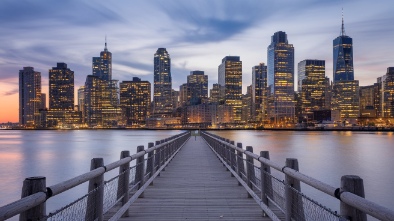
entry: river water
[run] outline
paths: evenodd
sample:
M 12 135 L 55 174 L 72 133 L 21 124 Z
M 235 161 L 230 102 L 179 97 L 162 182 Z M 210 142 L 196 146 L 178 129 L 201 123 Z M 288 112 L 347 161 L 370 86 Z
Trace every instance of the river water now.
M 394 175 L 394 132 L 342 132 L 322 131 L 316 132 L 294 131 L 235 131 L 225 130 L 212 132 L 236 142 L 242 142 L 243 146 L 253 146 L 255 154 L 264 149 L 270 151 L 271 160 L 284 164 L 286 158 L 297 158 L 299 162 L 300 172 L 318 179 L 335 187 L 340 187 L 340 179 L 342 175 L 357 175 L 364 179 L 365 194 L 367 199 L 394 210 Z M 122 150 L 130 150 L 131 154 L 135 153 L 137 145 L 143 145 L 147 147 L 148 142 L 153 142 L 179 133 L 182 131 L 152 130 L 67 130 L 63 131 L 49 130 L 32 131 L 16 130 L 0 130 L 0 177 L 1 181 L 0 194 L 0 206 L 7 204 L 20 198 L 22 183 L 26 177 L 39 176 L 46 176 L 47 187 L 89 171 L 91 158 L 104 157 L 104 163 L 108 164 L 118 160 Z M 47 213 L 70 202 L 86 193 L 87 185 L 82 185 L 77 188 L 49 199 L 47 205 Z M 339 206 L 338 200 L 324 195 L 304 185 L 302 187 L 306 194 L 334 210 L 338 210 Z

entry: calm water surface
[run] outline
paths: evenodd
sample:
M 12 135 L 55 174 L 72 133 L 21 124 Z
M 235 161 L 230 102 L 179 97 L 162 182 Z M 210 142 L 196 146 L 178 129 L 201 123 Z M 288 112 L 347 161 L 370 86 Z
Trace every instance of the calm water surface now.
M 253 146 L 256 153 L 262 150 L 269 150 L 271 159 L 284 164 L 286 158 L 297 158 L 301 172 L 325 182 L 335 187 L 340 187 L 340 179 L 342 175 L 357 175 L 364 179 L 366 198 L 394 210 L 394 178 L 393 174 L 394 168 L 394 132 L 312 132 L 290 131 L 213 131 L 219 135 L 225 137 L 236 142 L 242 142 L 244 146 Z M 148 142 L 153 142 L 180 133 L 180 131 L 115 130 L 100 130 L 40 131 L 10 131 L 0 130 L 0 175 L 1 179 L 0 196 L 0 206 L 19 199 L 23 180 L 27 177 L 36 176 L 47 176 L 47 187 L 89 171 L 91 158 L 103 157 L 106 164 L 119 160 L 121 150 L 130 150 L 132 154 L 136 152 L 136 146 L 141 145 L 147 146 Z M 70 202 L 86 193 L 87 185 L 82 185 L 77 188 L 50 199 L 47 204 L 47 213 Z M 305 186 L 301 186 L 306 193 L 334 210 L 338 210 L 338 201 Z

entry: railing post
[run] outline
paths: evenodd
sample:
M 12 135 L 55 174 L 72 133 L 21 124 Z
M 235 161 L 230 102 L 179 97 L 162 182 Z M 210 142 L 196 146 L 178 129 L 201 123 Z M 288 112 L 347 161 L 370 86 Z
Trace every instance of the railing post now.
M 346 175 L 341 177 L 341 192 L 343 191 L 350 192 L 361 197 L 365 198 L 364 188 L 363 181 L 359 176 L 350 175 Z M 346 218 L 351 220 L 366 221 L 367 219 L 366 213 L 363 212 L 341 201 L 340 204 L 340 215 Z
M 241 151 L 237 151 L 237 169 L 238 175 L 243 181 L 244 166 L 243 157 L 243 153 Z M 237 143 L 237 147 L 241 149 L 242 149 L 242 143 Z M 242 183 L 238 182 L 238 185 L 241 186 L 241 184 Z
M 263 163 L 261 163 L 260 171 L 261 187 L 261 195 L 260 197 L 263 203 L 268 206 L 269 201 L 268 198 L 268 197 L 272 198 L 272 181 L 270 176 L 271 172 L 270 167 L 266 165 Z M 260 157 L 262 157 L 269 160 L 270 159 L 268 151 L 260 151 Z M 264 215 L 265 216 L 266 216 L 265 212 Z
M 122 206 L 126 204 L 128 202 L 129 198 L 129 192 L 128 190 L 130 173 L 129 169 L 130 167 L 130 163 L 126 163 L 119 167 L 119 175 L 118 188 L 117 197 L 118 199 L 123 196 L 122 201 Z M 130 152 L 128 151 L 122 151 L 120 157 L 120 159 L 130 157 Z M 122 217 L 128 217 L 128 208 L 123 215 Z
M 236 171 L 235 166 L 236 162 L 236 158 L 235 151 L 233 148 L 230 148 L 231 160 L 231 166 L 232 170 Z M 230 141 L 230 144 L 233 145 L 234 145 L 234 141 Z M 233 173 L 231 173 L 231 177 L 234 177 Z
M 285 175 L 285 190 L 286 212 L 286 221 L 291 221 L 292 218 L 296 220 L 305 220 L 302 202 L 302 196 L 298 194 L 293 190 L 290 188 L 292 188 L 298 191 L 301 191 L 300 182 L 294 178 L 291 177 L 287 175 Z M 293 158 L 287 158 L 286 161 L 286 167 L 288 167 L 297 171 L 299 171 L 298 160 Z
M 152 151 L 148 153 L 147 166 L 147 173 L 149 174 L 149 178 L 151 178 L 153 174 L 154 168 L 154 151 Z M 148 149 L 154 146 L 154 143 L 153 142 L 149 142 L 148 145 Z M 153 180 L 152 182 L 148 185 L 153 185 Z
M 29 177 L 24 180 L 22 189 L 21 198 L 23 198 L 29 196 L 38 192 L 46 192 L 46 178 L 44 177 Z M 35 207 L 25 211 L 20 214 L 19 219 L 20 221 L 31 220 L 44 220 L 44 218 L 46 214 L 46 204 L 45 202 Z
M 161 162 L 160 160 L 160 168 L 163 164 L 164 165 L 166 158 L 166 153 L 165 155 L 166 149 L 166 145 L 163 145 L 160 152 L 161 157 L 160 158 Z M 165 143 L 166 141 L 166 139 L 162 139 L 164 140 L 161 140 L 161 144 Z M 162 171 L 165 171 L 165 167 L 163 167 Z
M 156 167 L 155 171 L 159 170 L 160 168 L 160 159 L 161 153 L 160 155 L 161 150 L 158 148 L 159 149 L 155 149 L 155 163 Z M 156 147 L 158 145 L 160 145 L 161 141 L 156 141 L 155 143 Z M 160 176 L 160 173 L 157 175 Z
M 89 194 L 87 202 L 86 213 L 85 220 L 90 221 L 96 220 L 97 219 L 100 221 L 104 220 L 103 219 L 103 206 L 104 184 L 104 174 L 94 178 L 89 181 L 89 188 L 88 190 L 90 194 Z M 93 170 L 104 166 L 104 162 L 103 158 L 93 158 L 91 161 L 91 168 L 89 169 Z
M 144 172 L 145 164 L 144 155 L 139 157 L 136 160 L 136 174 L 135 181 L 138 182 L 139 182 L 138 187 L 139 190 L 143 185 L 144 183 Z M 137 153 L 143 151 L 144 151 L 144 147 L 142 144 L 141 146 L 137 146 Z M 139 198 L 143 198 L 144 196 L 144 191 L 139 197 Z
M 247 184 L 249 188 L 253 190 L 253 183 L 255 180 L 254 162 L 252 157 L 247 155 L 246 154 L 247 168 Z M 253 147 L 251 146 L 247 146 L 246 149 L 246 151 L 253 153 Z M 252 197 L 248 191 L 248 198 L 252 198 Z

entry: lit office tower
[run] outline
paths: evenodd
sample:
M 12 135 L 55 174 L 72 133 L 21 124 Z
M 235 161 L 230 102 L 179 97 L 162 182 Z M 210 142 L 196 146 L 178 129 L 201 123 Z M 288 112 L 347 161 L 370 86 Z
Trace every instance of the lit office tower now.
M 394 116 L 394 67 L 389 67 L 385 76 L 382 77 L 382 117 L 388 117 L 393 118 Z
M 67 68 L 67 63 L 57 63 L 57 66 L 49 70 L 49 110 L 74 110 L 74 72 Z
M 262 123 L 266 120 L 267 114 L 267 67 L 264 63 L 260 63 L 260 64 L 253 67 L 252 70 L 252 104 L 253 102 L 252 116 L 254 121 L 262 122 Z
M 85 84 L 85 107 L 83 115 L 85 118 L 84 120 L 89 127 L 95 127 L 104 128 L 117 127 L 117 124 L 121 116 L 121 110 L 119 107 L 119 100 L 118 96 L 119 90 L 118 85 L 118 81 L 112 79 L 112 53 L 108 51 L 106 41 L 104 51 L 101 50 L 100 57 L 93 57 L 92 62 L 92 75 L 87 76 Z
M 133 81 L 124 81 L 120 83 L 120 105 L 123 113 L 126 126 L 131 127 L 137 127 L 145 125 L 145 119 L 150 115 L 151 93 L 151 83 L 147 81 L 141 81 L 141 79 L 133 76 Z
M 208 100 L 208 76 L 204 74 L 204 71 L 191 71 L 189 76 L 187 76 L 187 84 L 191 94 L 190 95 L 190 103 L 191 105 L 195 105 L 203 103 L 206 103 Z
M 307 59 L 302 61 L 298 63 L 298 92 L 300 93 L 301 105 L 301 117 L 310 121 L 313 120 L 313 111 L 322 110 L 326 109 L 326 92 L 328 80 L 325 76 L 325 60 L 311 60 Z
M 241 121 L 242 101 L 242 63 L 239 56 L 227 56 L 222 59 L 222 63 L 218 67 L 218 82 L 224 89 L 224 105 L 232 106 L 233 110 L 233 121 Z
M 107 42 L 105 42 L 105 46 L 104 51 L 100 51 L 100 57 L 93 57 L 92 62 L 92 68 L 93 76 L 95 76 L 103 80 L 110 81 L 112 80 L 112 53 L 108 51 L 107 46 Z
M 39 109 L 41 105 L 41 73 L 34 71 L 33 67 L 23 67 L 23 70 L 19 70 L 19 122 L 22 126 L 29 127 L 34 127 L 38 126 L 40 114 L 39 113 Z
M 172 100 L 172 89 L 171 66 L 171 61 L 170 56 L 166 49 L 167 48 L 158 48 L 154 56 L 154 86 L 153 109 L 153 113 L 154 117 L 171 117 L 173 109 Z
M 267 72 L 269 104 L 268 106 L 269 112 L 268 114 L 271 122 L 278 124 L 293 123 L 295 114 L 294 87 L 294 49 L 293 45 L 288 43 L 287 35 L 285 32 L 280 31 L 273 34 L 271 39 L 271 43 L 268 47 L 268 61 Z
M 357 118 L 359 115 L 359 81 L 354 80 L 353 53 L 352 38 L 351 38 L 345 34 L 344 21 L 342 16 L 342 23 L 340 36 L 333 40 L 333 76 L 332 105 L 332 109 L 340 112 L 341 118 Z

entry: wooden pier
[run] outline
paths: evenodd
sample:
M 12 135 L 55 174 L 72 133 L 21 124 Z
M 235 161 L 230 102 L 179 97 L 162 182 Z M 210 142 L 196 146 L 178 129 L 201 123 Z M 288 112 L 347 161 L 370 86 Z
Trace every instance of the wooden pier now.
M 239 186 L 236 179 L 232 177 L 203 139 L 199 136 L 190 138 L 161 175 L 154 180 L 154 185 L 147 188 L 144 194 L 144 198 L 140 198 L 133 203 L 129 210 L 129 217 L 119 219 L 121 220 L 218 220 L 271 220 L 266 217 L 262 217 L 262 210 L 252 198 L 248 198 L 245 188 Z

